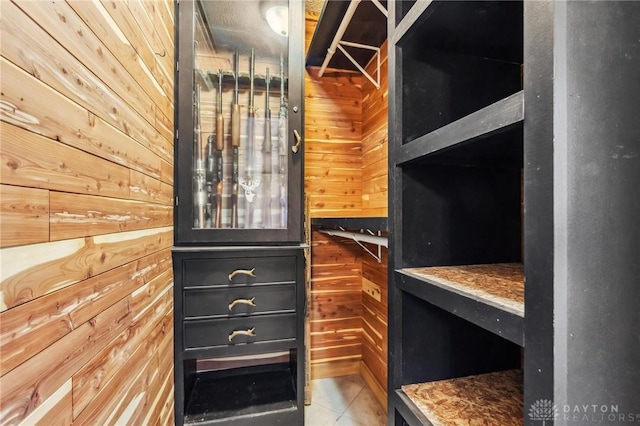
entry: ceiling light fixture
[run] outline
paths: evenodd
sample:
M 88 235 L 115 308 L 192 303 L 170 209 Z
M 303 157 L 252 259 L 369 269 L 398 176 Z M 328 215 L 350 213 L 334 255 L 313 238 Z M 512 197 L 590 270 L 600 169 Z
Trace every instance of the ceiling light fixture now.
M 284 6 L 278 5 L 270 8 L 266 10 L 265 17 L 267 22 L 270 28 L 279 35 L 284 37 L 288 36 L 288 8 Z

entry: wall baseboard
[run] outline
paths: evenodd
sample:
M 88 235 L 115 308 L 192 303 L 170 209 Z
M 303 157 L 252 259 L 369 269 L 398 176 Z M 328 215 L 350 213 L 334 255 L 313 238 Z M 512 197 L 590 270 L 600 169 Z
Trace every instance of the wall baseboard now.
M 381 386 L 375 378 L 373 374 L 364 362 L 360 362 L 359 374 L 360 374 L 378 402 L 380 403 L 385 412 L 387 412 L 387 393 L 385 389 Z
M 320 362 L 312 362 L 311 367 L 311 378 L 314 379 L 337 377 L 349 375 L 360 374 L 360 368 L 361 358 L 357 357 L 352 359 Z

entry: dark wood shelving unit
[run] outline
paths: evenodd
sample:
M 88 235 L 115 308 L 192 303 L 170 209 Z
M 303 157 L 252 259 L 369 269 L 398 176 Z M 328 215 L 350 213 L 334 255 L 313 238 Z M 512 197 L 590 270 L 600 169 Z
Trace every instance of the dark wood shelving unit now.
M 640 151 L 640 124 L 635 116 L 640 108 L 640 55 L 628 53 L 638 49 L 640 2 L 468 1 L 433 1 L 390 1 L 389 14 L 389 424 L 395 426 L 483 424 L 518 425 L 554 424 L 554 418 L 538 418 L 531 410 L 539 401 L 550 401 L 560 408 L 593 400 L 637 412 L 640 383 L 637 305 L 640 267 L 630 254 L 640 246 L 640 229 L 634 224 L 640 214 L 639 165 L 619 162 L 623 150 L 628 161 Z M 555 424 L 579 424 L 559 415 Z

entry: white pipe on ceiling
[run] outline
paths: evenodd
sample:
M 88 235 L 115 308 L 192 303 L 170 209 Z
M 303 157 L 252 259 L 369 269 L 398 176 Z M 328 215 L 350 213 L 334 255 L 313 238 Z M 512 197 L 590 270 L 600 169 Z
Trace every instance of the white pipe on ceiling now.
M 336 49 L 346 30 L 361 0 L 351 0 L 351 1 L 338 29 L 330 46 L 327 51 L 328 53 L 325 58 L 319 72 L 319 77 L 322 77 L 331 59 L 335 53 Z

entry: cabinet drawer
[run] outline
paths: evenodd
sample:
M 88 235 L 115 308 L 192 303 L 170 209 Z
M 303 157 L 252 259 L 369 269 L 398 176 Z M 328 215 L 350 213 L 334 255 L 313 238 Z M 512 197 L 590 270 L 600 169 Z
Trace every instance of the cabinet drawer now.
M 183 264 L 184 272 L 184 287 L 219 286 L 233 284 L 246 284 L 280 282 L 295 282 L 296 276 L 296 256 L 271 257 L 248 257 L 193 259 L 185 260 Z M 252 271 L 252 276 L 239 272 L 230 280 L 230 276 L 234 271 Z
M 186 318 L 213 316 L 231 316 L 280 311 L 295 311 L 296 305 L 296 284 L 282 284 L 276 285 L 242 286 L 238 287 L 230 286 L 212 289 L 192 289 L 184 291 L 184 314 Z
M 232 345 L 243 343 L 260 342 L 272 340 L 296 339 L 296 313 L 290 314 L 264 315 L 236 318 L 227 318 L 184 321 L 184 340 L 185 348 L 195 348 Z M 252 330 L 252 336 L 240 334 Z

